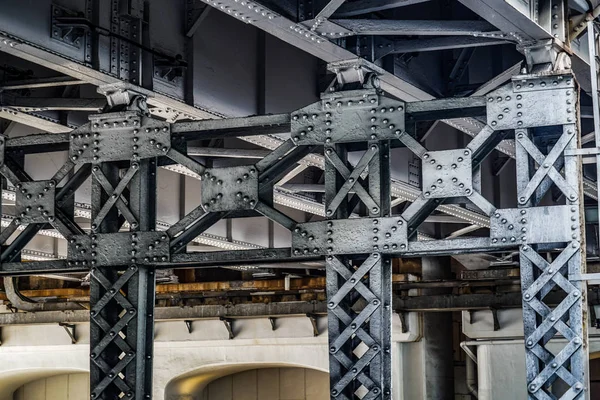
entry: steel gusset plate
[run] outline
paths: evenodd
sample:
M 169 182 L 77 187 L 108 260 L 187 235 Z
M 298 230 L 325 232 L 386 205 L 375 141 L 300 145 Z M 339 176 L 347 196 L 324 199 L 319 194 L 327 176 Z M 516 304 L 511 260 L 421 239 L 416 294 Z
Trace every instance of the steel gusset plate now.
M 292 252 L 294 256 L 301 256 L 309 254 L 367 254 L 375 251 L 385 254 L 394 254 L 401 253 L 407 249 L 407 223 L 400 217 L 383 217 L 381 218 L 362 218 L 321 221 L 299 224 L 292 233 Z
M 169 238 L 165 232 L 120 232 L 116 233 L 101 233 L 90 235 L 77 235 L 70 238 L 68 245 L 68 264 L 73 265 L 106 266 L 120 266 L 132 263 L 143 265 L 153 265 L 170 260 Z
M 357 392 L 362 392 L 362 399 L 391 399 L 391 393 L 391 263 L 389 258 L 378 253 L 374 253 L 354 268 L 349 260 L 343 257 L 327 256 L 327 282 L 330 370 L 330 393 L 332 399 L 354 399 Z
M 55 181 L 31 181 L 29 182 L 21 182 L 17 184 L 16 194 L 15 209 L 18 219 L 21 224 L 38 223 L 46 223 L 55 216 Z
M 465 196 L 469 196 L 473 193 L 472 174 L 472 152 L 468 149 L 456 149 L 458 150 L 435 151 L 428 152 L 423 155 L 423 161 L 422 165 L 423 175 L 423 196 L 426 198 L 445 198 Z
M 337 143 L 360 142 L 372 140 L 387 140 L 396 139 L 405 129 L 405 111 L 404 102 L 377 95 L 374 91 L 357 90 L 353 91 L 327 93 L 322 96 L 322 101 L 313 104 L 292 113 L 291 130 L 292 141 L 299 145 L 317 145 L 327 143 Z
M 489 125 L 496 130 L 549 126 L 573 123 L 577 117 L 576 113 L 577 93 L 574 78 L 569 74 L 564 75 L 550 75 L 541 77 L 535 76 L 519 76 L 513 77 L 512 82 L 492 92 L 487 95 L 487 120 Z
M 491 224 L 490 235 L 492 246 L 505 247 L 513 247 L 518 244 L 561 244 L 580 239 L 580 231 L 578 217 L 578 207 L 564 205 L 560 206 L 535 207 L 516 209 L 497 209 L 490 219 Z
M 259 187 L 258 180 L 258 173 L 255 166 L 247 166 L 216 168 L 206 169 L 202 177 L 201 194 L 201 202 L 203 207 L 206 212 L 218 212 L 255 209 L 258 200 L 258 193 Z
M 84 127 L 78 129 L 70 135 L 69 153 L 71 160 L 77 163 L 99 163 L 103 162 L 137 160 L 162 156 L 166 154 L 171 147 L 170 124 L 145 117 L 134 111 L 125 111 L 114 113 L 94 115 L 89 116 L 90 123 Z

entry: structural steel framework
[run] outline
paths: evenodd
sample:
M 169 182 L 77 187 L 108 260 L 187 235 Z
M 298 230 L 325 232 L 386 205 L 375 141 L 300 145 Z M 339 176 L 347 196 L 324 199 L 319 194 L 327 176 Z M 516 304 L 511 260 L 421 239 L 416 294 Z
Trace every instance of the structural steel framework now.
M 89 122 L 67 134 L 2 138 L 2 176 L 15 186 L 17 217 L 1 232 L 3 274 L 28 274 L 44 271 L 91 271 L 91 377 L 93 398 L 149 398 L 151 394 L 153 312 L 156 269 L 258 261 L 326 259 L 332 399 L 391 397 L 391 257 L 422 256 L 520 249 L 529 394 L 533 398 L 551 398 L 548 389 L 559 378 L 570 387 L 564 398 L 582 398 L 586 384 L 585 288 L 581 280 L 583 261 L 581 171 L 578 156 L 578 89 L 573 75 L 568 70 L 551 73 L 515 76 L 510 83 L 482 97 L 406 103 L 386 96 L 367 82 L 365 88 L 325 93 L 320 101 L 290 114 L 168 124 L 148 116 L 144 97 L 121 86 L 103 87 L 112 108 L 109 112 L 91 116 Z M 222 218 L 249 215 L 257 212 L 292 231 L 292 248 L 201 253 L 187 253 L 186 244 Z M 273 206 L 273 184 L 310 153 L 322 151 L 325 158 L 326 220 L 299 224 Z M 290 132 L 290 139 L 253 165 L 209 169 L 186 155 L 186 141 L 226 134 L 246 135 Z M 156 230 L 156 167 L 172 163 L 180 164 L 202 177 L 201 205 L 166 230 Z M 515 134 L 519 209 L 498 209 L 482 195 L 478 178 L 480 163 L 503 139 Z M 418 240 L 417 228 L 434 210 L 452 199 L 473 204 L 488 221 L 490 236 L 440 240 Z M 459 113 L 486 116 L 488 122 L 465 148 L 430 152 L 411 136 L 411 125 L 423 118 L 441 119 Z M 420 196 L 400 215 L 391 215 L 390 146 L 404 145 L 423 161 L 423 188 Z M 68 240 L 68 260 L 19 263 L 20 252 L 37 231 L 52 227 Z M 22 154 L 68 149 L 69 158 L 49 181 L 33 181 L 22 168 Z M 92 221 L 89 233 L 74 221 L 73 193 L 92 176 Z M 553 184 L 561 190 L 565 204 L 547 206 L 542 201 Z M 553 309 L 544 304 L 544 297 L 555 288 L 565 292 L 560 304 Z M 567 340 L 563 349 L 555 355 L 545 345 L 559 334 Z M 354 166 L 348 160 L 349 149 L 363 153 Z M 539 253 L 552 250 L 559 253 L 550 261 Z M 26 226 L 11 243 L 7 241 L 21 225 Z
M 522 47 L 530 73 L 511 71 L 510 83 L 465 97 L 431 100 L 418 90 L 398 83 L 398 78 L 340 46 L 336 39 L 362 35 L 393 35 L 423 27 L 410 21 L 341 20 L 329 20 L 332 15 L 347 17 L 399 6 L 396 1 L 329 1 L 322 7 L 303 1 L 298 24 L 256 2 L 239 0 L 205 1 L 207 5 L 276 35 L 328 62 L 338 81 L 318 102 L 288 114 L 180 122 L 214 115 L 188 107 L 189 114 L 173 109 L 161 119 L 157 111 L 177 102 L 168 96 L 151 96 L 137 85 L 148 80 L 147 71 L 132 66 L 142 62 L 143 6 L 140 1 L 130 1 L 126 17 L 110 19 L 113 36 L 100 39 L 113 55 L 97 65 L 106 76 L 131 82 L 101 86 L 110 106 L 70 132 L 48 123 L 55 134 L 0 138 L 0 172 L 5 193 L 13 185 L 17 215 L 0 232 L 0 274 L 8 276 L 55 272 L 91 272 L 91 398 L 151 398 L 155 273 L 159 269 L 263 263 L 326 261 L 331 389 L 331 399 L 390 399 L 393 392 L 391 370 L 391 258 L 496 252 L 518 250 L 520 258 L 528 392 L 530 399 L 554 399 L 553 384 L 561 380 L 567 389 L 559 398 L 580 399 L 588 397 L 585 264 L 584 193 L 598 199 L 597 185 L 583 177 L 580 156 L 599 154 L 581 148 L 579 86 L 572 71 L 581 67 L 581 59 L 564 42 L 582 32 L 587 16 L 569 32 L 565 1 L 536 2 L 531 13 L 540 29 L 520 30 L 512 27 L 506 2 L 460 0 L 480 15 L 497 6 L 494 23 L 510 33 L 498 33 L 492 25 L 480 21 L 435 25 L 437 34 L 466 36 L 461 47 L 511 41 Z M 292 247 L 188 253 L 186 246 L 221 219 L 262 215 L 291 231 Z M 274 185 L 299 165 L 318 165 L 325 170 L 325 206 L 321 221 L 298 222 L 274 206 L 281 194 Z M 173 225 L 160 224 L 156 217 L 157 167 L 175 168 L 202 179 L 199 206 Z M 193 140 L 238 136 L 273 150 L 252 165 L 210 168 L 193 159 L 187 144 Z M 516 159 L 517 208 L 498 208 L 481 193 L 481 163 L 495 148 Z M 95 62 L 88 45 L 93 35 L 68 9 L 52 7 L 52 38 L 83 52 L 82 70 Z M 474 137 L 465 147 L 430 151 L 415 138 L 417 121 L 441 120 Z M 490 234 L 432 241 L 418 233 L 419 226 L 436 210 L 464 219 Z M 68 241 L 67 260 L 20 262 L 23 249 L 39 231 L 54 230 Z M 401 184 L 390 176 L 390 148 L 407 147 L 422 164 L 421 190 Z M 68 158 L 50 180 L 34 181 L 24 170 L 24 155 L 67 150 Z M 414 47 L 426 51 L 449 47 L 449 41 L 436 39 L 416 44 L 407 41 L 357 47 L 357 54 L 375 61 L 388 54 L 408 52 Z M 91 226 L 77 224 L 74 193 L 91 178 Z M 40 49 L 0 33 L 0 48 L 38 60 Z M 167 81 L 181 75 L 176 62 L 156 56 L 151 74 Z M 591 90 L 597 94 L 597 40 L 590 40 Z M 400 197 L 413 203 L 397 215 L 392 215 L 392 197 Z M 600 143 L 600 112 L 597 95 L 593 95 L 596 144 Z M 189 0 L 186 31 L 193 34 L 192 14 L 198 11 Z M 0 114 L 16 121 L 28 117 L 6 108 Z M 546 344 L 557 337 L 561 350 L 554 354 Z M 93 1 L 86 1 L 85 19 L 96 12 Z M 117 15 L 120 1 L 110 2 L 111 13 Z M 591 21 L 587 29 L 597 39 L 597 29 Z M 349 153 L 361 154 L 357 162 L 350 162 Z M 107 83 L 94 75 L 94 83 Z

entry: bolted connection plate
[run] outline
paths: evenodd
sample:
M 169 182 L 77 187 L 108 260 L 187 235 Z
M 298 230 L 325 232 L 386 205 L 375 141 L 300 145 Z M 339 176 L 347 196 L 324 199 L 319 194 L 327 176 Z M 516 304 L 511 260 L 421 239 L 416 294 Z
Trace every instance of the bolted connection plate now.
M 295 143 L 301 145 L 317 145 L 325 143 L 336 143 L 357 142 L 373 140 L 389 140 L 397 138 L 405 129 L 405 108 L 403 102 L 377 95 L 374 91 L 357 90 L 337 93 L 329 93 L 323 94 L 322 101 L 312 104 L 293 113 L 291 124 L 291 136 Z
M 77 163 L 97 163 L 111 161 L 118 161 L 137 160 L 165 155 L 171 147 L 170 130 L 170 124 L 140 116 L 137 112 L 120 112 L 114 113 L 90 116 L 90 124 L 84 128 L 78 129 L 70 135 L 70 158 Z
M 17 184 L 16 197 L 16 203 L 15 205 L 17 218 L 21 224 L 36 223 L 46 223 L 54 218 L 55 210 L 55 181 L 32 181 L 30 182 L 24 182 Z
M 206 170 L 202 178 L 201 197 L 203 208 L 208 212 L 232 211 L 254 209 L 258 201 L 258 173 L 254 166 L 239 166 L 235 167 L 215 168 Z
M 458 150 L 436 151 L 426 152 L 423 157 L 422 167 L 423 173 L 423 194 L 425 198 L 444 198 L 464 196 L 469 196 L 473 193 L 472 178 L 472 155 L 470 150 L 466 149 L 456 149 Z
M 133 263 L 140 264 L 154 264 L 158 262 L 168 262 L 170 258 L 169 244 L 170 240 L 165 232 L 120 232 L 112 233 L 73 236 L 69 241 L 68 248 L 69 264 L 79 265 L 102 266 L 121 266 Z
M 512 83 L 506 85 L 487 95 L 487 120 L 489 125 L 496 130 L 559 125 L 574 123 L 577 119 L 576 111 L 577 93 L 572 75 L 548 75 L 540 77 L 517 76 L 512 78 Z
M 362 254 L 374 252 L 389 253 L 399 253 L 407 250 L 407 223 L 400 217 L 386 217 L 382 218 L 369 218 L 320 221 L 301 224 L 292 232 L 292 252 L 295 257 L 308 254 Z
M 565 243 L 580 239 L 579 234 L 580 230 L 578 218 L 578 206 L 560 205 L 562 206 L 553 206 L 513 209 L 497 209 L 490 219 L 490 237 L 492 246 L 514 246 L 520 244 L 532 244 Z

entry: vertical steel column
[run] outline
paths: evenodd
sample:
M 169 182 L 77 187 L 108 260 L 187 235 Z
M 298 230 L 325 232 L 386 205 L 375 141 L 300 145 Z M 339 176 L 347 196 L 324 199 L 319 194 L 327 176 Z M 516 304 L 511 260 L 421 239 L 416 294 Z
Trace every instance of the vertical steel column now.
M 522 222 L 529 218 L 529 211 L 538 206 L 552 178 L 563 192 L 572 225 L 568 226 L 556 226 L 551 229 L 568 230 L 571 234 L 561 233 L 573 239 L 568 243 L 547 245 L 538 244 L 528 236 L 543 237 L 536 232 L 523 232 L 521 240 L 530 243 L 521 245 L 520 251 L 527 380 L 529 399 L 584 399 L 590 394 L 587 390 L 588 369 L 586 315 L 585 308 L 586 285 L 578 278 L 585 270 L 585 245 L 582 233 L 582 212 L 583 200 L 581 166 L 578 158 L 564 155 L 577 150 L 580 139 L 578 126 L 569 115 L 565 120 L 574 122 L 559 127 L 558 135 L 554 128 L 516 129 L 517 189 Z M 564 182 L 555 175 L 542 177 L 542 171 L 553 169 L 557 158 L 564 158 Z M 553 136 L 558 136 L 553 147 L 545 157 L 535 143 Z M 552 291 L 563 298 L 557 307 L 551 308 L 544 303 L 544 298 Z M 562 349 L 556 354 L 550 351 L 547 343 L 559 335 L 566 339 L 566 344 L 555 342 Z M 552 262 L 546 259 L 558 248 L 561 252 L 553 255 Z M 540 166 L 537 171 L 533 169 L 532 157 Z M 559 388 L 566 385 L 567 390 L 563 392 Z M 557 384 L 560 379 L 565 385 Z
M 146 249 L 140 249 L 138 233 L 155 231 L 156 226 L 156 157 L 131 162 L 128 173 L 134 173 L 127 186 L 129 190 L 128 207 L 137 222 L 131 224 L 130 238 L 127 242 L 114 244 L 118 246 L 132 246 L 130 264 L 120 267 L 91 267 L 91 298 L 90 327 L 91 365 L 91 398 L 104 399 L 130 398 L 139 400 L 152 398 L 152 367 L 155 289 L 155 274 L 153 266 L 135 264 L 140 258 L 147 257 Z M 121 162 L 106 162 L 93 165 L 92 196 L 92 222 L 110 198 L 117 199 L 117 194 L 110 195 L 102 184 L 102 175 L 115 189 L 124 178 L 119 178 Z M 112 208 L 99 226 L 92 225 L 91 249 L 84 250 L 94 252 L 97 236 L 107 233 L 117 233 L 124 222 L 118 215 L 117 210 Z M 148 244 L 148 251 L 153 246 Z
M 599 83 L 600 63 L 599 34 L 597 24 L 592 20 L 587 23 L 588 43 L 589 57 L 590 61 L 591 83 L 591 92 L 594 127 L 594 134 L 596 149 L 596 162 L 597 188 L 600 194 L 600 185 L 598 185 L 600 174 L 600 112 Z M 600 215 L 600 201 L 598 201 L 598 215 Z
M 366 259 L 348 255 L 327 256 L 327 281 L 330 369 L 330 387 L 332 399 L 391 399 L 391 257 L 379 254 L 379 246 L 375 244 L 372 252 Z M 331 161 L 333 153 L 347 165 L 347 150 L 344 144 L 325 145 L 326 161 L 325 172 L 326 196 L 327 217 L 347 218 L 357 204 L 358 195 L 344 196 L 342 201 L 336 200 L 337 209 L 332 209 L 332 202 L 347 181 L 351 184 L 364 178 L 368 181 L 368 192 L 375 204 L 368 205 L 366 213 L 372 217 L 389 216 L 390 212 L 389 141 L 370 141 L 366 151 L 378 152 L 368 161 L 368 177 L 341 177 L 339 165 Z M 378 221 L 373 219 L 373 236 L 378 235 Z M 333 239 L 329 238 L 327 242 L 331 244 Z M 329 222 L 329 227 L 333 227 L 333 222 Z
M 423 313 L 423 333 L 424 373 L 424 398 L 428 400 L 442 400 L 453 398 L 454 394 L 453 320 L 452 312 Z M 451 262 L 450 257 L 422 257 L 422 279 L 426 281 L 447 280 L 452 279 Z M 452 289 L 436 289 L 422 289 L 422 295 L 442 295 L 452 293 Z
M 105 267 L 92 267 L 90 277 L 90 394 L 92 399 L 112 399 L 117 398 L 124 388 L 128 393 L 131 388 L 118 375 L 125 369 L 119 365 L 119 355 L 123 352 L 131 350 L 131 346 L 118 335 L 122 328 L 118 329 L 113 328 L 119 323 L 120 303 L 113 300 L 117 291 L 121 290 L 122 284 L 118 287 L 113 287 L 114 283 L 118 281 L 118 273 L 116 269 Z M 93 175 L 92 183 L 91 208 L 92 206 L 92 222 L 100 211 L 108 198 L 97 178 Z M 113 208 L 96 231 L 103 233 L 118 232 L 118 212 Z M 102 165 L 92 167 L 100 169 L 113 186 L 117 186 L 119 175 L 118 169 L 115 164 L 103 163 Z M 126 355 L 133 358 L 134 353 Z M 88 251 L 92 249 L 81 249 Z
M 151 399 L 152 390 L 154 323 L 155 288 L 156 284 L 155 271 L 154 266 L 138 266 L 138 271 L 129 282 L 128 296 L 132 304 L 137 310 L 136 318 L 128 324 L 128 335 L 136 338 L 136 365 L 131 364 L 128 368 L 128 374 L 135 378 L 137 399 Z M 139 170 L 132 180 L 130 186 L 130 199 L 131 209 L 139 221 L 139 231 L 144 232 L 154 231 L 156 227 L 156 183 L 157 163 L 156 158 L 141 160 Z

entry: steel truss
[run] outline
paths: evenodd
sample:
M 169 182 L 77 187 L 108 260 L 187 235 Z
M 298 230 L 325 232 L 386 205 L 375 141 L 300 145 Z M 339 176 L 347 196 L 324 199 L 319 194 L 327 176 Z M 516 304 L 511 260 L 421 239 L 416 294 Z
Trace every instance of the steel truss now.
M 90 116 L 90 122 L 66 134 L 3 138 L 0 142 L 0 175 L 16 187 L 16 217 L 0 234 L 0 274 L 19 275 L 43 272 L 91 271 L 91 392 L 94 399 L 151 398 L 151 386 L 155 269 L 259 262 L 326 260 L 332 399 L 391 399 L 391 257 L 402 257 L 500 251 L 519 248 L 521 259 L 528 388 L 531 399 L 550 399 L 552 384 L 560 379 L 570 388 L 561 398 L 583 398 L 588 387 L 586 374 L 585 285 L 579 278 L 584 271 L 581 171 L 578 158 L 570 156 L 579 145 L 577 85 L 570 71 L 540 75 L 523 75 L 485 96 L 407 103 L 391 98 L 373 88 L 325 93 L 320 101 L 289 114 L 232 119 L 169 123 L 149 117 L 143 96 L 116 86 L 103 89 L 113 107 L 108 113 Z M 261 214 L 293 232 L 291 248 L 188 253 L 185 246 L 221 219 Z M 299 224 L 273 205 L 274 184 L 305 159 L 323 150 L 325 174 L 325 220 Z M 290 138 L 253 165 L 209 169 L 188 155 L 187 141 L 222 136 L 254 136 L 266 133 L 290 133 Z M 201 205 L 166 230 L 156 230 L 156 167 L 179 164 L 202 178 Z M 504 139 L 515 136 L 519 208 L 499 210 L 480 193 L 479 170 L 482 161 Z M 412 135 L 416 121 L 460 117 L 486 116 L 487 123 L 465 148 L 429 152 Z M 490 235 L 442 240 L 419 240 L 416 229 L 437 208 L 465 209 L 449 202 L 475 205 Z M 407 146 L 422 162 L 422 191 L 400 215 L 391 214 L 390 147 Z M 67 260 L 21 263 L 19 256 L 25 246 L 40 229 L 54 229 L 68 241 Z M 23 154 L 67 150 L 69 158 L 49 181 L 33 181 L 21 167 Z M 74 192 L 92 176 L 92 219 L 89 227 L 74 223 Z M 552 184 L 563 192 L 562 205 L 541 205 Z M 543 303 L 550 291 L 563 290 L 564 297 L 554 309 Z M 546 345 L 559 334 L 567 340 L 563 350 L 553 355 Z M 349 163 L 348 153 L 358 151 L 362 155 L 356 164 Z M 557 254 L 553 261 L 542 257 L 541 252 Z

